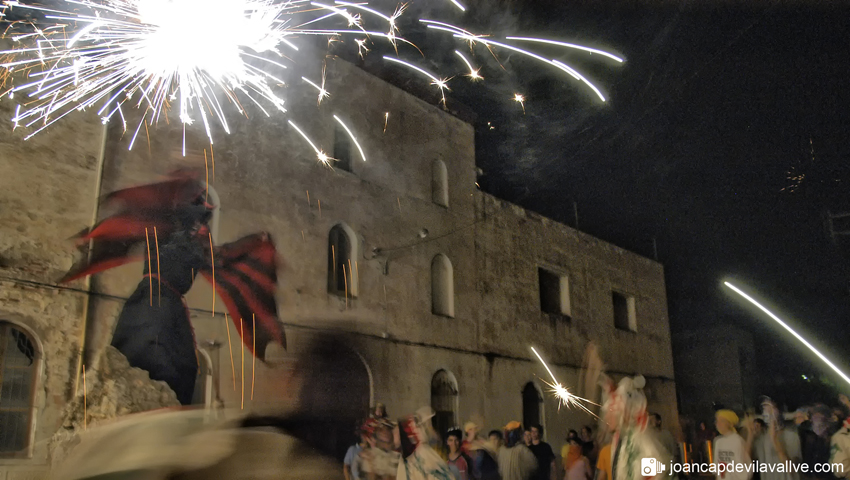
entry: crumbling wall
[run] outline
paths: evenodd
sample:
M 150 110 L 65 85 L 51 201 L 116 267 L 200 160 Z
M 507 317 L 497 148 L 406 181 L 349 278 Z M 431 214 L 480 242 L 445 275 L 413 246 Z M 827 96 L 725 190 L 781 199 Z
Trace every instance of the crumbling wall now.
M 148 372 L 138 368 L 131 367 L 125 356 L 112 346 L 108 346 L 102 353 L 97 370 L 87 371 L 85 377 L 85 387 L 82 395 L 78 395 L 69 403 L 64 412 L 62 426 L 50 441 L 51 464 L 55 465 L 62 461 L 78 442 L 78 435 L 81 431 L 107 421 L 126 415 L 159 409 L 180 406 L 175 394 L 165 382 L 150 379 Z

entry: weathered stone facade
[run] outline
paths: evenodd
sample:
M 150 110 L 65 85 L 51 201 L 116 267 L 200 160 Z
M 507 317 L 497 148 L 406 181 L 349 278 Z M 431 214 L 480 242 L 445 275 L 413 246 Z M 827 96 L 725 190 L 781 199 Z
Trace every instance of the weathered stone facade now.
M 220 299 L 213 305 L 213 289 L 200 278 L 187 298 L 199 344 L 213 371 L 211 397 L 223 405 L 254 410 L 285 410 L 293 404 L 283 373 L 319 330 L 345 331 L 361 362 L 353 362 L 349 382 L 359 382 L 344 393 L 358 409 L 376 401 L 384 402 L 392 416 L 411 412 L 432 402 L 432 378 L 440 369 L 451 373 L 456 424 L 475 417 L 488 430 L 523 417 L 523 388 L 531 381 L 544 392 L 546 374 L 529 349 L 537 345 L 563 384 L 577 385 L 583 352 L 589 340 L 597 343 L 613 376 L 641 373 L 647 377 L 650 405 L 675 429 L 677 412 L 663 270 L 658 264 L 476 190 L 473 127 L 342 61 L 327 60 L 327 87 L 332 95 L 317 107 L 315 89 L 294 79 L 287 92 L 287 113 L 267 117 L 246 105 L 247 118 L 232 119 L 230 135 L 215 130 L 214 159 L 201 124 L 186 130 L 186 157 L 180 155 L 183 131 L 162 123 L 127 148 L 140 117 L 127 112 L 128 129 L 113 121 L 103 144 L 104 129 L 93 115 L 72 116 L 28 141 L 0 120 L 0 318 L 22 326 L 40 341 L 42 368 L 35 404 L 35 445 L 28 460 L 0 460 L 0 480 L 23 479 L 48 463 L 45 443 L 61 425 L 61 414 L 74 392 L 78 354 L 85 334 L 85 363 L 92 369 L 109 339 L 118 311 L 141 277 L 139 263 L 98 275 L 89 286 L 81 280 L 69 289 L 55 289 L 54 282 L 71 264 L 74 252 L 67 238 L 92 222 L 100 194 L 150 180 L 176 167 L 204 168 L 204 149 L 219 212 L 216 242 L 224 243 L 261 229 L 272 233 L 283 261 L 278 299 L 281 318 L 287 324 L 288 350 L 272 352 L 272 366 L 240 359 L 242 351 L 234 325 L 227 327 Z M 321 165 L 307 143 L 286 123 L 289 117 L 331 156 L 334 143 L 334 113 L 351 127 L 366 152 L 366 161 L 353 149 L 351 173 Z M 328 294 L 328 234 L 341 223 L 352 236 L 353 295 Z M 563 409 L 546 393 L 538 410 L 550 443 L 559 448 L 567 429 L 593 422 L 588 416 Z M 537 270 L 542 267 L 566 279 L 569 314 L 542 314 Z M 453 302 L 451 315 L 432 314 L 432 262 L 440 253 L 449 260 Z M 634 332 L 616 328 L 612 291 L 622 294 Z M 4 98 L 0 103 L 0 118 L 9 118 L 15 105 Z M 442 165 L 446 168 L 448 206 L 439 191 Z M 320 79 L 321 65 L 313 64 L 299 75 Z M 243 378 L 254 397 L 243 394 Z

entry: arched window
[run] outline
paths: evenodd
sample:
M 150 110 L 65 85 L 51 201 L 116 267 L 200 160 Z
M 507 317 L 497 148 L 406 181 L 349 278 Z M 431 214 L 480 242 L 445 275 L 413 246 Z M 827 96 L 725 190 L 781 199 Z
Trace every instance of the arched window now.
M 523 427 L 528 428 L 534 425 L 542 424 L 542 405 L 543 399 L 541 393 L 533 382 L 528 382 L 525 386 L 522 391 L 523 421 Z
M 445 207 L 449 207 L 449 199 L 448 176 L 446 164 L 441 160 L 437 159 L 432 162 L 432 201 L 437 204 Z
M 431 266 L 431 283 L 432 305 L 432 313 L 449 317 L 454 317 L 454 303 L 453 270 L 452 265 L 449 259 L 443 254 L 438 254 L 433 258 Z
M 338 224 L 332 228 L 329 234 L 328 253 L 328 292 L 333 294 L 350 297 L 356 297 L 358 293 L 358 284 L 357 245 L 357 240 L 353 231 L 344 224 Z
M 203 405 L 207 408 L 212 407 L 213 387 L 213 366 L 211 358 L 205 349 L 197 349 L 199 366 L 198 373 L 195 384 L 195 390 L 193 394 L 192 405 Z
M 446 370 L 442 369 L 433 374 L 431 386 L 431 406 L 435 413 L 432 422 L 437 433 L 444 439 L 447 432 L 450 428 L 457 425 L 458 391 L 457 381 L 454 376 Z
M 213 211 L 209 223 L 210 231 L 212 235 L 213 242 L 217 244 L 219 235 L 219 226 L 221 206 L 219 197 L 215 189 L 209 185 L 206 196 L 207 196 L 206 202 L 216 207 Z
M 33 418 L 35 389 L 38 369 L 41 354 L 34 339 L 26 331 L 11 323 L 0 321 L 0 426 L 0 457 L 26 457 L 29 451 Z

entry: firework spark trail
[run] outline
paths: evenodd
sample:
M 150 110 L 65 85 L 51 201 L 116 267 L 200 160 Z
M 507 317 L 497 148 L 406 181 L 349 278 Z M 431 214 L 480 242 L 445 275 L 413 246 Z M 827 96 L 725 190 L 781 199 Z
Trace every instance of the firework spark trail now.
M 349 128 L 337 115 L 333 115 L 334 119 L 343 127 L 357 148 L 364 162 L 366 161 L 366 157 L 363 150 L 358 141 Z
M 320 86 L 305 77 L 302 76 L 302 80 L 309 84 L 318 90 L 318 104 L 321 104 L 322 100 L 329 97 L 330 93 L 324 88 L 325 78 L 323 74 L 322 82 L 322 86 Z
M 14 123 L 31 127 L 41 122 L 30 138 L 72 112 L 92 107 L 103 102 L 101 113 L 105 123 L 116 111 L 124 118 L 119 105 L 132 101 L 151 114 L 151 124 L 157 122 L 173 103 L 182 124 L 193 124 L 199 117 L 212 145 L 211 123 L 216 120 L 226 132 L 230 132 L 225 112 L 226 103 L 234 104 L 239 114 L 244 114 L 239 98 L 246 98 L 268 115 L 262 103 L 267 103 L 284 113 L 284 101 L 272 89 L 273 85 L 285 83 L 265 67 L 287 68 L 266 55 L 282 56 L 276 46 L 283 44 L 298 48 L 288 39 L 306 35 L 338 36 L 346 32 L 387 37 L 394 46 L 398 39 L 396 21 L 404 7 L 389 16 L 359 4 L 340 3 L 375 15 L 389 23 L 388 33 L 368 32 L 360 26 L 360 16 L 350 14 L 346 8 L 299 0 L 282 2 L 267 0 L 183 0 L 176 2 L 161 0 L 104 0 L 103 4 L 82 0 L 64 0 L 65 7 L 50 8 L 7 0 L 0 0 L 3 10 L 12 6 L 42 13 L 51 25 L 45 27 L 25 22 L 13 22 L 11 26 L 30 25 L 35 31 L 10 36 L 21 48 L 0 52 L 12 58 L 1 64 L 7 77 L 13 69 L 27 73 L 31 81 L 14 87 L 7 94 L 26 91 L 32 99 L 15 114 Z M 296 16 L 317 16 L 322 15 L 302 25 L 341 17 L 361 30 L 348 31 L 332 28 L 304 30 L 291 26 Z M 262 69 L 247 60 L 262 62 Z
M 523 112 L 525 115 L 525 110 L 524 105 L 525 99 L 524 95 L 517 93 L 515 93 L 513 99 L 515 101 L 519 103 L 522 107 Z
M 479 73 L 480 69 L 475 69 L 466 57 L 459 51 L 455 50 L 455 54 L 460 57 L 467 66 L 471 72 L 467 75 L 474 81 L 484 79 Z
M 145 228 L 146 232 L 147 255 L 148 259 L 148 269 L 150 269 L 151 261 L 150 248 L 148 228 Z M 152 306 L 152 276 L 148 275 L 149 281 L 150 303 L 151 308 Z
M 382 58 L 405 66 L 421 73 L 432 80 L 432 84 L 438 87 L 442 96 L 441 103 L 445 104 L 445 91 L 450 90 L 447 85 L 448 79 L 441 79 L 421 68 L 399 59 L 389 56 L 385 56 Z
M 158 243 L 158 238 L 156 226 L 154 226 L 154 231 L 156 251 L 157 265 L 158 292 L 158 306 L 161 306 L 161 287 L 160 264 L 160 259 Z
M 550 368 L 533 346 L 531 348 L 532 352 L 536 355 L 552 379 L 552 384 L 544 380 L 542 381 L 553 390 L 550 390 L 559 401 L 559 409 L 562 404 L 568 408 L 576 407 L 595 417 L 596 416 L 583 402 L 593 405 L 599 406 L 599 405 L 587 399 L 572 394 L 568 389 L 558 382 Z
M 290 119 L 288 122 L 308 143 L 312 147 L 315 152 L 317 156 L 318 160 L 326 165 L 330 165 L 331 158 L 318 148 L 316 146 L 304 132 L 293 122 Z
M 753 298 L 729 282 L 724 282 L 724 285 L 731 289 L 757 307 L 789 332 L 815 354 L 844 380 L 850 385 L 850 378 L 835 365 L 824 355 L 794 330 L 773 313 Z
M 467 11 L 466 10 L 466 8 L 457 0 L 451 0 L 451 1 L 457 8 L 463 12 Z
M 620 63 L 624 63 L 624 59 L 618 56 L 606 51 L 571 43 L 545 39 L 525 37 L 516 37 L 510 36 L 505 38 L 508 40 L 512 40 L 534 42 L 556 45 L 574 49 L 582 50 L 591 53 L 595 53 L 612 59 Z

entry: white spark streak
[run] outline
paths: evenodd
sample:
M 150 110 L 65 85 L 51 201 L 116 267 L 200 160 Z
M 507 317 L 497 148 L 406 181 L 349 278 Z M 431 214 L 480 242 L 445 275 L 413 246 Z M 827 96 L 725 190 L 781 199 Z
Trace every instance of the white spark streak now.
M 319 161 L 329 166 L 331 159 L 323 151 L 316 147 L 316 146 L 310 138 L 293 122 L 290 119 L 288 122 L 307 142 L 313 149 L 316 154 Z
M 455 52 L 457 56 L 459 56 L 467 66 L 471 72 L 467 75 L 473 80 L 484 79 L 479 73 L 479 69 L 475 69 L 465 56 L 461 52 L 456 50 Z
M 550 390 L 559 401 L 559 409 L 562 404 L 568 408 L 573 407 L 579 408 L 592 416 L 596 416 L 583 402 L 598 406 L 599 405 L 591 401 L 573 394 L 565 387 L 559 383 L 547 364 L 533 346 L 531 348 L 532 352 L 536 355 L 552 379 L 552 384 L 544 380 L 542 381 L 553 390 Z
M 595 53 L 612 59 L 620 63 L 624 62 L 624 59 L 609 52 L 584 46 L 570 43 L 552 40 L 526 37 L 506 37 L 506 40 L 513 40 L 533 42 L 551 44 L 585 51 L 591 53 Z
M 757 307 L 789 332 L 815 354 L 843 379 L 850 385 L 850 378 L 835 365 L 824 355 L 800 335 L 773 313 L 753 298 L 729 282 L 724 282 L 724 285 L 731 289 Z
M 449 79 L 442 79 L 438 78 L 432 74 L 421 68 L 399 59 L 392 57 L 388 56 L 384 56 L 383 59 L 398 63 L 421 73 L 427 77 L 432 80 L 432 84 L 436 86 L 440 89 L 442 96 L 442 102 L 445 103 L 445 97 L 444 90 L 449 90 L 446 84 Z
M 452 3 L 459 9 L 464 12 L 466 11 L 466 8 L 457 0 L 451 0 Z
M 366 161 L 366 157 L 363 150 L 360 145 L 358 141 L 349 128 L 337 115 L 332 115 L 337 121 L 345 130 L 354 143 L 356 147 L 357 147 L 364 162 Z
M 330 96 L 330 94 L 324 87 L 324 86 L 320 86 L 306 78 L 307 77 L 302 77 L 302 80 L 309 84 L 318 90 L 318 103 L 321 103 L 322 100 Z M 324 85 L 324 77 L 322 83 Z

